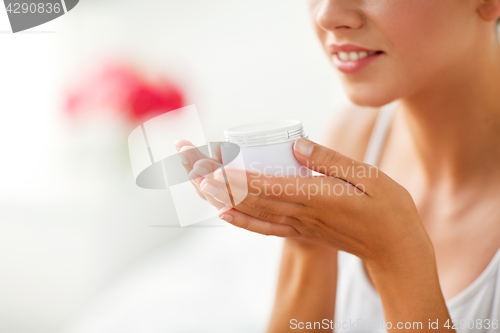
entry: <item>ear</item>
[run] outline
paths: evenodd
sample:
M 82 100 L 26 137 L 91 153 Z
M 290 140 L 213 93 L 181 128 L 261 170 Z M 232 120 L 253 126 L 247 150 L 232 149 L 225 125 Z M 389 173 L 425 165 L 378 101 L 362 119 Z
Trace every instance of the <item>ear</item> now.
M 492 21 L 497 20 L 500 16 L 500 0 L 480 0 L 479 2 L 478 12 L 482 19 L 486 21 Z

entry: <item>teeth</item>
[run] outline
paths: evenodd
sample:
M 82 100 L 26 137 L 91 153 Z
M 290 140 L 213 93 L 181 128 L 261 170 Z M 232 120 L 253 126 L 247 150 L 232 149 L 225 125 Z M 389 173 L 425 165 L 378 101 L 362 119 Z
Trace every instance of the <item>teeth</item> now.
M 338 52 L 338 56 L 341 61 L 348 61 L 349 59 L 349 54 L 345 52 Z
M 367 51 L 363 51 L 359 52 L 339 52 L 337 53 L 338 57 L 341 61 L 357 61 L 355 60 L 366 58 L 366 57 L 374 55 L 377 51 L 373 51 L 365 52 Z

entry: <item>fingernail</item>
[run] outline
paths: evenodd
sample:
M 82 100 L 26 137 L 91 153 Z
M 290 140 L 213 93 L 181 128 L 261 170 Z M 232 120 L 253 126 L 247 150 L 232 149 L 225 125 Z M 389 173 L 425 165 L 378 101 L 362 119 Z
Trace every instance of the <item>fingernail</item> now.
M 200 184 L 201 189 L 202 191 L 207 193 L 210 195 L 215 196 L 218 192 L 218 187 L 213 184 L 209 183 L 205 178 Z
M 186 146 L 182 146 L 179 151 L 179 155 L 181 159 L 184 164 L 188 164 L 189 162 L 186 155 L 182 153 L 184 152 L 193 148 L 194 147 Z
M 184 140 L 180 139 L 178 139 L 174 142 L 174 146 L 178 152 L 182 147 L 182 141 Z
M 218 214 L 219 218 L 221 216 L 228 211 L 232 209 L 232 207 L 228 206 L 226 207 L 224 207 L 219 210 Z
M 179 154 L 179 158 L 180 157 L 182 163 L 187 165 L 188 163 L 188 159 L 187 161 L 186 157 L 181 154 Z
M 188 175 L 191 180 L 192 180 L 199 186 L 201 182 L 204 178 L 192 170 Z
M 225 182 L 224 176 L 223 175 L 222 170 L 223 169 L 219 168 L 213 173 L 213 176 L 214 180 L 221 182 Z
M 193 167 L 193 171 L 194 171 L 199 175 L 205 176 L 213 172 L 200 164 L 199 160 Z
M 234 218 L 230 215 L 228 214 L 224 214 L 220 216 L 221 219 L 227 222 L 231 222 L 233 219 Z
M 311 154 L 314 148 L 314 145 L 308 141 L 303 139 L 297 139 L 294 144 L 294 150 L 305 157 L 309 157 Z

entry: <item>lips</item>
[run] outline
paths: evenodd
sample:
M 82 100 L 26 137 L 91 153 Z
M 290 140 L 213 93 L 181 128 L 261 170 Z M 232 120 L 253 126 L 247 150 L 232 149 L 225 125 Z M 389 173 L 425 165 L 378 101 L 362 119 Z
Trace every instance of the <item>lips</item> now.
M 333 62 L 336 67 L 341 71 L 348 74 L 351 74 L 356 72 L 367 66 L 369 64 L 378 59 L 385 54 L 383 51 L 377 50 L 373 50 L 361 47 L 351 44 L 346 44 L 340 45 L 332 44 L 328 46 L 328 47 L 333 56 Z

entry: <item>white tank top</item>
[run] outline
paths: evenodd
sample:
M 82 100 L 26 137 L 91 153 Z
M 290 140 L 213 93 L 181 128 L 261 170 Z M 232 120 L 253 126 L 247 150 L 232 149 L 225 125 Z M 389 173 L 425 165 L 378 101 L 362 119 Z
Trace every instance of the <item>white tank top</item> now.
M 381 300 L 376 290 L 366 275 L 362 261 L 357 257 L 348 253 L 339 251 L 337 295 L 334 332 L 377 332 L 385 333 L 392 330 L 386 330 L 383 326 L 385 322 L 382 304 Z M 455 328 L 458 333 L 467 332 L 481 332 L 496 333 L 500 332 L 500 248 L 487 267 L 475 281 L 464 290 L 454 297 L 446 302 L 452 321 L 456 324 Z M 391 103 L 381 108 L 369 141 L 364 161 L 372 165 L 377 165 L 387 132 L 395 110 L 396 103 Z M 433 332 L 428 329 L 429 322 L 423 322 L 421 332 Z M 439 323 L 441 328 L 444 323 Z

